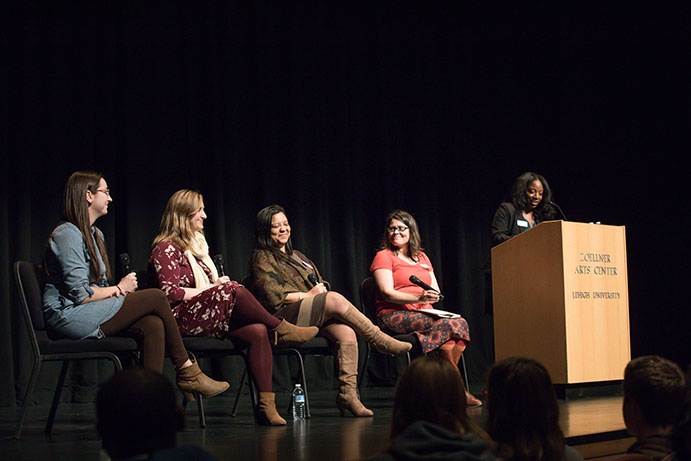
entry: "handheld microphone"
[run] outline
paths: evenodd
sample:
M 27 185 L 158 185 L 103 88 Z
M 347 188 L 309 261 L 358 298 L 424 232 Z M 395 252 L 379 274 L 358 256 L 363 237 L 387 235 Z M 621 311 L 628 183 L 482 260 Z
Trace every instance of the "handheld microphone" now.
M 409 278 L 410 281 L 426 290 L 433 291 L 439 294 L 439 298 L 440 302 L 443 298 L 443 295 L 437 290 L 432 287 L 421 280 L 416 276 L 412 274 Z
M 121 266 L 123 272 L 123 276 L 125 276 L 130 273 L 131 273 L 131 269 L 130 260 L 128 253 L 119 254 Z
M 312 286 L 316 286 L 319 282 L 315 274 L 311 273 L 309 274 L 308 275 L 308 280 L 314 285 Z
M 213 257 L 213 261 L 218 271 L 219 275 L 219 277 L 221 276 L 225 276 L 224 265 L 224 258 L 222 254 L 218 254 Z
M 568 220 L 565 215 L 561 208 L 554 202 L 550 200 L 549 204 L 555 207 L 559 212 L 564 221 L 568 221 Z

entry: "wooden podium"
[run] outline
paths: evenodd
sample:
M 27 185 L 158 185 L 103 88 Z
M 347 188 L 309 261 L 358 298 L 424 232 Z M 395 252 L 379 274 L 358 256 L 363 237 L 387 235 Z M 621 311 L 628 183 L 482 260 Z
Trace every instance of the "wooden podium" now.
M 496 361 L 513 356 L 533 357 L 547 367 L 555 384 L 571 384 L 618 380 L 623 379 L 623 371 L 630 358 L 630 345 L 625 227 L 558 221 L 548 221 L 516 236 L 492 249 L 492 262 L 495 350 Z

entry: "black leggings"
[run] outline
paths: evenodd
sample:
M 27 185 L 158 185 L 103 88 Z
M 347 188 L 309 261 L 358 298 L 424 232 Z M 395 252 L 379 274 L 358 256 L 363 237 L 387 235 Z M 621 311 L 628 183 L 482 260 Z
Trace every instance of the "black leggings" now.
M 167 350 L 175 367 L 179 369 L 189 358 L 182 341 L 180 333 L 166 296 L 160 289 L 147 289 L 126 294 L 125 300 L 120 309 L 112 318 L 101 325 L 101 331 L 107 336 L 129 336 L 136 340 L 140 348 L 143 367 L 162 373 L 163 368 L 164 351 Z

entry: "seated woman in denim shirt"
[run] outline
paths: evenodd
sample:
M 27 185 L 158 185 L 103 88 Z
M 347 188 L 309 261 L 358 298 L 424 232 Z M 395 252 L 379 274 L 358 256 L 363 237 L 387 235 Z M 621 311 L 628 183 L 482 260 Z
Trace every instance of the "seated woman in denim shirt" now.
M 84 339 L 111 336 L 130 336 L 136 339 L 140 347 L 143 367 L 162 373 L 164 353 L 167 349 L 177 370 L 177 383 L 187 400 L 193 399 L 193 391 L 208 396 L 218 395 L 229 387 L 229 383 L 215 381 L 203 374 L 196 363 L 190 361 L 165 294 L 157 288 L 135 292 L 137 282 L 135 273 L 128 274 L 112 287 L 108 281 L 111 275 L 102 232 L 94 226 L 94 221 L 108 213 L 108 206 L 112 199 L 106 182 L 101 174 L 90 172 L 76 172 L 70 176 L 65 188 L 64 203 L 64 220 L 51 233 L 45 253 L 46 283 L 43 294 L 43 310 L 50 337 Z

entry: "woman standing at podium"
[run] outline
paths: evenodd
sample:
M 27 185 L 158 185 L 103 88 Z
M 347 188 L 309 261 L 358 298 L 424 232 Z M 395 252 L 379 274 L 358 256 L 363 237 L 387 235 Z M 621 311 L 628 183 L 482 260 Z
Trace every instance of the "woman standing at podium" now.
M 417 224 L 413 216 L 403 210 L 395 210 L 387 217 L 385 230 L 380 247 L 371 265 L 370 269 L 378 289 L 376 302 L 378 324 L 384 329 L 400 334 L 413 333 L 419 340 L 423 353 L 434 351 L 442 358 L 451 362 L 456 368 L 463 352 L 470 341 L 468 323 L 464 318 L 450 319 L 436 318 L 415 310 L 427 309 L 440 300 L 438 285 L 431 262 L 422 247 Z M 483 403 L 466 390 L 467 407 L 479 406 Z M 426 290 L 408 280 L 414 275 L 435 290 Z
M 543 175 L 531 172 L 526 172 L 516 178 L 510 196 L 507 201 L 501 203 L 495 214 L 491 227 L 492 241 L 493 246 L 499 244 L 524 231 L 536 226 L 540 222 L 554 218 L 555 211 L 551 204 L 552 196 L 551 190 Z

